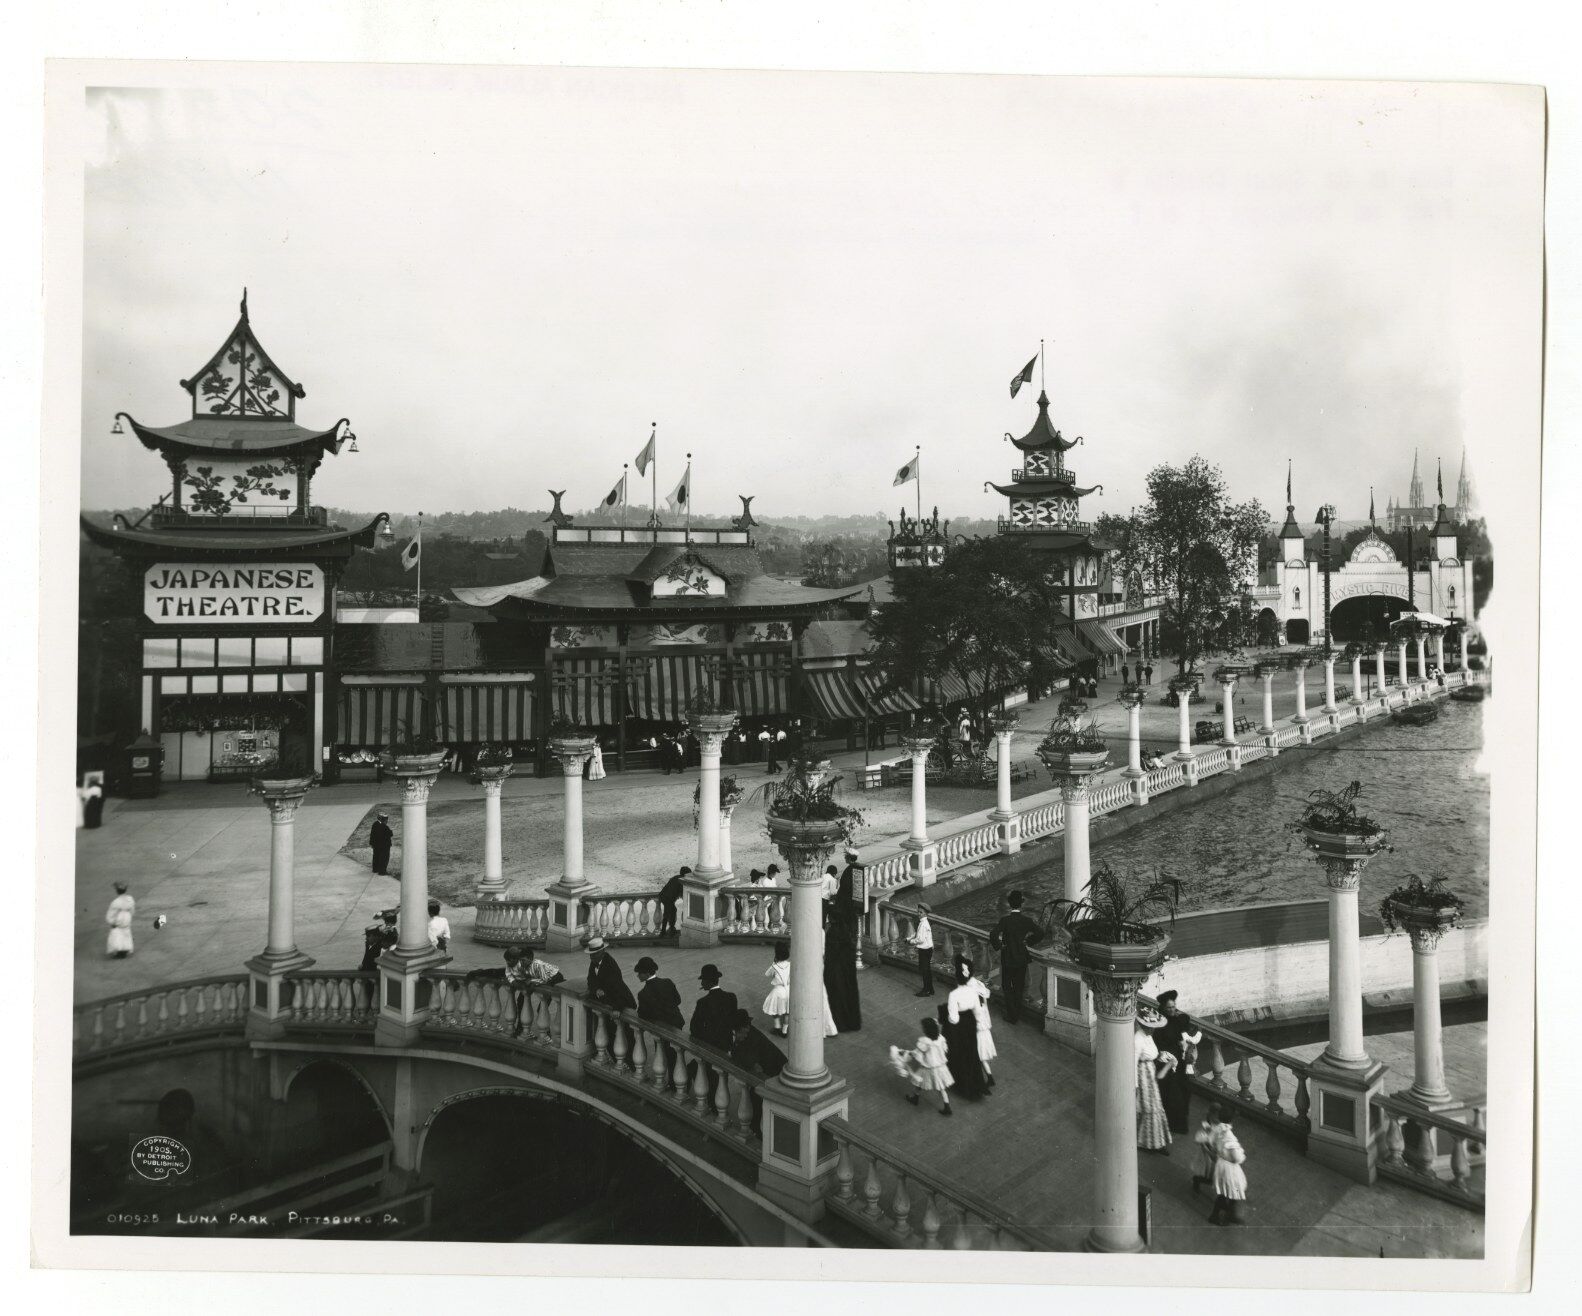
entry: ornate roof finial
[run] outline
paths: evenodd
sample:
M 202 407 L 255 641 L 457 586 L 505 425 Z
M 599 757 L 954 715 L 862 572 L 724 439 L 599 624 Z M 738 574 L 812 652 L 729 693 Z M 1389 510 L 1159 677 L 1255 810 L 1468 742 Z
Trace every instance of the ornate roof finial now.
M 248 317 L 247 290 L 244 286 L 240 304 L 240 310 L 241 318 L 245 321 Z
M 755 496 L 737 495 L 742 503 L 742 512 L 740 516 L 732 518 L 732 525 L 741 530 L 746 530 L 750 527 L 759 524 L 751 514 L 750 504 Z
M 561 502 L 565 490 L 560 491 L 548 490 L 553 500 L 553 507 L 549 516 L 544 519 L 558 527 L 569 526 L 573 524 L 573 518 L 562 511 Z

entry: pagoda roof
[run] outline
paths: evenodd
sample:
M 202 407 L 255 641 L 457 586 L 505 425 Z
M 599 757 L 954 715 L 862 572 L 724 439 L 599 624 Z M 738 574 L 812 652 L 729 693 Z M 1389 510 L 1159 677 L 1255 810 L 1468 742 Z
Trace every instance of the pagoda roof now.
M 282 525 L 264 518 L 243 528 L 195 528 L 177 527 L 142 530 L 128 526 L 119 518 L 113 526 L 103 527 L 81 516 L 80 526 L 92 543 L 118 551 L 163 552 L 260 556 L 284 553 L 299 555 L 307 552 L 375 546 L 379 526 L 389 518 L 383 512 L 362 527 L 348 530 L 337 526 Z
M 1041 495 L 1054 493 L 1077 498 L 1083 497 L 1098 490 L 1103 486 L 1076 487 L 1070 483 L 1052 478 L 1042 479 L 1033 478 L 1004 485 L 990 483 L 992 488 L 1005 496 L 1022 495 Z
M 1049 400 L 1046 393 L 1041 391 L 1037 401 L 1038 413 L 1031 429 L 1021 438 L 1010 438 L 1014 445 L 1022 451 L 1053 449 L 1060 452 L 1068 451 L 1078 443 L 1081 439 L 1066 440 L 1054 426 L 1049 415 Z
M 728 578 L 726 596 L 650 596 L 646 586 L 626 575 L 605 575 L 567 575 L 534 578 L 502 586 L 456 587 L 450 592 L 460 603 L 492 609 L 510 605 L 533 614 L 578 613 L 616 613 L 634 616 L 659 616 L 679 612 L 805 610 L 858 594 L 858 585 L 837 589 L 815 589 L 761 574 L 736 583 Z
M 146 448 L 166 452 L 215 456 L 284 455 L 317 451 L 337 453 L 348 437 L 348 421 L 343 418 L 328 430 L 310 429 L 287 419 L 264 419 L 235 416 L 197 416 L 170 426 L 158 427 L 144 425 L 128 414 L 120 413 Z
M 244 288 L 238 322 L 217 351 L 192 377 L 179 382 L 193 399 L 193 413 L 249 419 L 294 419 L 294 402 L 305 395 L 305 389 L 285 375 L 259 343 L 250 326 L 246 292 Z

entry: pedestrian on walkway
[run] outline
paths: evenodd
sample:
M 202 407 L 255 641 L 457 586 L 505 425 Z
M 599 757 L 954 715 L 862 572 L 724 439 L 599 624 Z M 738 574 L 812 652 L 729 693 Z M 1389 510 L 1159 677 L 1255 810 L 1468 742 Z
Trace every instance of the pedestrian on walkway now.
M 991 990 L 985 982 L 969 969 L 968 985 L 977 993 L 980 1003 L 975 1012 L 977 1027 L 977 1052 L 986 1088 L 993 1088 L 996 1084 L 992 1071 L 991 1063 L 997 1056 L 997 1049 L 993 1041 L 991 1013 L 988 1008 Z
M 1124 685 L 1130 684 L 1130 670 L 1128 665 L 1123 663 L 1120 668 L 1122 683 Z
M 822 926 L 827 930 L 829 923 L 833 904 L 839 885 L 838 868 L 832 864 L 827 866 L 821 881 Z
M 1151 662 L 1144 667 L 1145 681 L 1146 684 L 1151 685 L 1153 680 L 1153 673 L 1154 669 Z
M 1150 1007 L 1142 1007 L 1137 1012 L 1134 1039 L 1136 1098 L 1136 1141 L 1139 1149 L 1167 1154 L 1172 1135 L 1164 1110 L 1158 1079 L 1175 1065 L 1174 1057 L 1160 1052 L 1152 1032 L 1164 1025 L 1164 1017 Z
M 920 1093 L 924 1091 L 937 1091 L 941 1095 L 941 1115 L 953 1115 L 948 1091 L 956 1082 L 949 1066 L 949 1046 L 936 1019 L 926 1017 L 920 1021 L 922 1033 L 915 1042 L 915 1051 L 920 1071 L 913 1091 L 908 1098 L 910 1104 L 920 1104 Z
M 771 987 L 761 1006 L 762 1013 L 774 1020 L 773 1029 L 777 1035 L 786 1036 L 789 1032 L 788 1026 L 790 1007 L 790 945 L 786 940 L 776 941 L 774 948 L 774 961 L 765 972 L 765 976 L 770 979 Z
M 752 1074 L 767 1078 L 777 1077 L 787 1064 L 787 1057 L 774 1043 L 753 1024 L 750 1012 L 744 1009 L 737 1009 L 733 1022 L 733 1040 L 729 1055 L 732 1063 Z M 761 1135 L 762 1101 L 755 1090 L 750 1093 L 751 1113 L 751 1130 L 754 1135 Z
M 677 905 L 682 896 L 685 877 L 692 873 L 690 866 L 682 866 L 678 873 L 669 878 L 661 889 L 658 897 L 662 914 L 659 935 L 663 936 L 677 934 Z
M 1216 1195 L 1214 1207 L 1208 1222 L 1217 1225 L 1240 1225 L 1243 1221 L 1243 1203 L 1246 1199 L 1248 1187 L 1246 1175 L 1242 1167 L 1246 1159 L 1245 1152 L 1234 1134 L 1232 1110 L 1224 1109 L 1221 1115 L 1221 1122 L 1215 1127 L 1211 1143 L 1215 1156 L 1213 1182 Z
M 451 933 L 449 922 L 441 913 L 441 902 L 432 898 L 428 903 L 429 920 L 427 933 L 431 946 L 441 951 L 447 951 Z
M 1179 1008 L 1177 991 L 1173 989 L 1160 993 L 1157 1000 L 1165 1021 L 1155 1034 L 1155 1042 L 1161 1054 L 1173 1056 L 1175 1063 L 1158 1081 L 1169 1128 L 1174 1134 L 1185 1136 L 1188 1131 L 1189 1110 L 1188 1061 L 1201 1039 L 1201 1034 L 1188 1015 Z
M 650 957 L 644 956 L 637 962 L 635 969 L 641 984 L 637 997 L 637 1011 L 640 1019 L 678 1029 L 685 1027 L 680 1006 L 679 992 L 672 981 L 658 976 L 658 964 Z
M 778 760 L 781 743 L 785 734 L 780 732 L 778 737 L 767 729 L 760 733 L 760 740 L 764 745 L 766 760 L 766 775 L 774 775 L 779 773 L 780 767 Z
M 976 1100 L 989 1095 L 978 1050 L 978 1015 L 982 1010 L 982 999 L 971 984 L 973 965 L 960 954 L 954 960 L 953 986 L 944 1004 L 937 1009 L 945 1040 L 948 1044 L 950 1070 L 955 1080 L 955 1086 L 961 1095 Z
M 1025 999 L 1027 974 L 1030 962 L 1030 948 L 1043 939 L 1044 932 L 1038 923 L 1022 912 L 1024 894 L 1018 890 L 1009 893 L 1006 901 L 1008 910 L 990 934 L 990 944 L 1000 955 L 1002 1006 L 1006 1023 L 1018 1024 Z
M 1199 1160 L 1197 1170 L 1192 1177 L 1192 1188 L 1195 1194 L 1204 1184 L 1212 1185 L 1214 1178 L 1214 1168 L 1217 1158 L 1214 1148 L 1214 1135 L 1222 1117 L 1221 1106 L 1211 1105 L 1194 1136 L 1194 1142 L 1199 1148 Z
M 700 969 L 699 980 L 704 992 L 695 1005 L 689 1025 L 689 1034 L 696 1041 L 728 1055 L 734 1039 L 734 1021 L 739 1007 L 736 995 L 721 988 L 722 973 L 714 964 L 706 964 Z
M 588 779 L 592 781 L 600 781 L 606 778 L 606 772 L 603 753 L 601 745 L 595 741 L 589 762 Z
M 116 894 L 106 910 L 106 922 L 110 929 L 107 938 L 106 954 L 117 958 L 126 958 L 133 953 L 134 947 L 131 928 L 136 906 L 135 898 L 130 895 L 126 884 L 117 881 L 114 885 Z
M 933 937 L 929 917 L 932 908 L 926 903 L 918 902 L 918 920 L 914 933 L 906 939 L 915 948 L 917 955 L 917 964 L 921 982 L 920 990 L 915 993 L 918 997 L 931 997 L 934 993 L 932 970 Z
M 591 998 L 617 1010 L 635 1008 L 636 1002 L 614 958 L 609 954 L 607 944 L 602 936 L 595 934 L 585 943 L 584 948 L 589 957 L 587 993 Z
M 370 830 L 370 842 L 372 850 L 372 871 L 379 875 L 387 875 L 393 839 L 393 831 L 389 824 L 387 811 L 380 810 L 375 821 Z
M 397 909 L 393 908 L 381 911 L 380 918 L 365 929 L 365 952 L 359 968 L 360 972 L 372 972 L 376 970 L 378 957 L 386 950 L 396 945 L 398 940 Z

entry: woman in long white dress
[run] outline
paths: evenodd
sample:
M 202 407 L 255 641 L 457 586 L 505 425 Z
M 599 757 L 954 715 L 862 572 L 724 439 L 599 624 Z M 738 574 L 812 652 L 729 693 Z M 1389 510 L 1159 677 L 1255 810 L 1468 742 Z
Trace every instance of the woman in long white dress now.
M 1166 1053 L 1162 1055 L 1150 1031 L 1164 1025 L 1164 1016 L 1148 1006 L 1138 1010 L 1135 1032 L 1136 1110 L 1136 1141 L 1139 1149 L 1165 1153 L 1172 1139 L 1158 1081 L 1160 1069 L 1174 1065 L 1174 1057 Z
M 124 958 L 130 955 L 134 950 L 131 928 L 132 920 L 135 914 L 135 899 L 129 895 L 126 885 L 118 882 L 114 884 L 117 894 L 108 907 L 106 914 L 106 922 L 110 929 L 107 939 L 107 955 Z
M 1216 1157 L 1213 1172 L 1213 1180 L 1216 1196 L 1214 1209 L 1209 1218 L 1210 1224 L 1242 1224 L 1242 1203 L 1247 1197 L 1247 1178 L 1242 1166 L 1245 1160 L 1245 1153 L 1233 1131 L 1233 1113 L 1227 1110 L 1222 1112 L 1220 1122 L 1214 1126 L 1210 1145 Z
M 990 987 L 974 974 L 967 982 L 979 995 L 982 1005 L 976 1012 L 978 1054 L 987 1087 L 991 1088 L 996 1085 L 990 1062 L 997 1057 L 997 1049 L 993 1039 L 991 1014 L 988 1008 L 991 992 Z
M 592 753 L 588 779 L 596 781 L 605 779 L 606 773 L 601 746 L 595 741 Z

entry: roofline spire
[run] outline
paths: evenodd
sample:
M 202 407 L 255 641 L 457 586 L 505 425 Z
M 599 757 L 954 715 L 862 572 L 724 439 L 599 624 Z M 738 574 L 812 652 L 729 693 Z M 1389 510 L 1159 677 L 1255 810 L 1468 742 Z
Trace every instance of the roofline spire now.
M 241 298 L 240 307 L 240 314 L 243 321 L 248 320 L 247 288 L 244 286 Z

